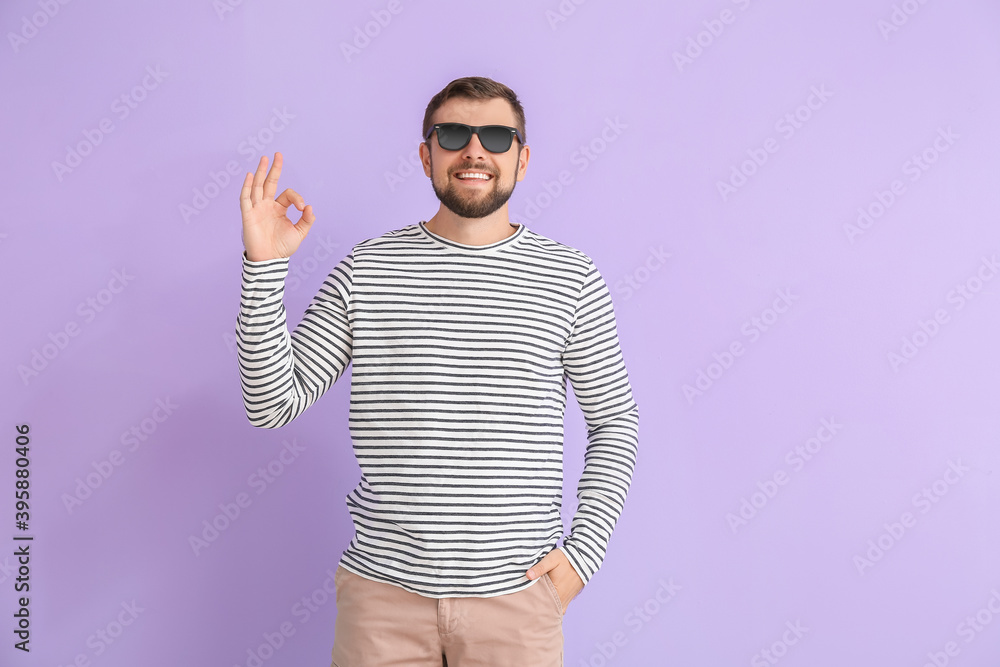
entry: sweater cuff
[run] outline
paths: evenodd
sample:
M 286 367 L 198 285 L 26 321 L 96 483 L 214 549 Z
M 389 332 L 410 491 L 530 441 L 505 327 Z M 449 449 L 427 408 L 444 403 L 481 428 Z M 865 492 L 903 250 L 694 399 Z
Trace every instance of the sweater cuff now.
M 247 258 L 246 249 L 242 253 L 242 261 L 244 266 L 257 267 L 268 267 L 286 265 L 289 263 L 290 258 L 286 257 L 259 261 L 252 261 Z
M 590 579 L 596 571 L 591 571 L 583 567 L 583 560 L 572 544 L 566 544 L 564 538 L 564 544 L 559 548 L 567 558 L 571 565 L 583 582 L 584 586 L 588 583 Z

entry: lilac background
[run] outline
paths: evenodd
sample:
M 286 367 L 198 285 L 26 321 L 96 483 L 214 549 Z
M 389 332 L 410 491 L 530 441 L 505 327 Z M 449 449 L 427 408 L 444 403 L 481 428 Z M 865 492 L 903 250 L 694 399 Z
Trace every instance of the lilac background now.
M 747 1 L 458 3 L 388 3 L 212 2 L 57 4 L 19 0 L 0 7 L 5 212 L 1 221 L 3 453 L 0 458 L 5 544 L 13 545 L 13 424 L 31 425 L 32 652 L 13 651 L 13 546 L 0 548 L 0 663 L 7 665 L 153 665 L 240 665 L 285 621 L 296 631 L 264 665 L 329 665 L 336 610 L 321 590 L 353 533 L 344 498 L 360 476 L 347 434 L 348 377 L 293 423 L 277 431 L 253 430 L 243 413 L 233 339 L 240 287 L 239 183 L 263 152 L 286 157 L 279 189 L 294 187 L 313 205 L 318 221 L 294 258 L 285 303 L 293 326 L 328 272 L 355 242 L 431 217 L 439 205 L 423 173 L 406 170 L 427 101 L 451 79 L 478 73 L 509 84 L 525 104 L 531 164 L 509 203 L 512 219 L 591 255 L 612 288 L 623 349 L 641 415 L 640 455 L 632 489 L 602 569 L 566 611 L 565 665 L 857 665 L 1000 665 L 1000 527 L 997 512 L 1000 286 L 982 260 L 999 256 L 1000 6 L 992 0 L 812 3 Z M 572 399 L 567 413 L 564 520 L 569 527 L 586 441 L 581 414 Z M 242 492 L 252 503 L 197 556 L 188 541 Z M 249 478 L 293 439 L 305 450 L 258 494 Z M 117 449 L 123 461 L 84 501 L 67 508 L 65 498 Z M 898 178 L 902 187 L 887 211 L 853 239 L 846 228 Z M 800 470 L 785 455 L 815 436 L 824 418 L 843 426 Z M 767 161 L 724 199 L 717 185 L 770 140 Z M 68 174 L 54 168 L 104 120 L 114 127 Z M 131 601 L 143 610 L 109 646 L 95 640 Z M 375 11 L 392 19 L 355 54 L 342 52 Z M 744 525 L 729 525 L 744 499 L 761 505 Z M 914 180 L 906 162 L 925 151 L 934 162 Z M 133 452 L 120 438 L 145 423 L 148 436 Z M 715 377 L 701 395 L 684 396 L 701 370 Z M 785 313 L 767 312 L 781 289 L 794 296 Z M 296 605 L 313 594 L 324 602 L 305 620 Z M 134 277 L 117 293 L 105 291 L 116 270 Z M 856 561 L 880 542 L 889 549 L 868 567 Z M 231 160 L 238 174 L 220 189 L 213 180 Z M 939 309 L 947 319 L 930 338 L 920 333 Z M 158 400 L 177 406 L 161 424 L 152 420 Z M 913 519 L 897 538 L 886 529 L 908 511 Z M 895 368 L 906 337 L 922 346 Z M 802 121 L 791 135 L 779 119 L 798 110 Z M 48 343 L 45 368 L 22 377 Z M 106 299 L 99 313 L 77 308 L 88 299 Z M 786 483 L 754 496 L 780 470 Z M 290 118 L 269 135 L 275 108 Z M 126 118 L 116 99 L 136 91 Z M 752 317 L 772 323 L 753 340 Z M 72 323 L 79 334 L 51 344 Z M 744 354 L 725 358 L 734 340 Z

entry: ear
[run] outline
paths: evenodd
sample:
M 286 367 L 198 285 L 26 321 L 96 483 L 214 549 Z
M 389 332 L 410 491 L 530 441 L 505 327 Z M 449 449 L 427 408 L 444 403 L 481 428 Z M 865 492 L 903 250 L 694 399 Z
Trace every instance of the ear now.
M 425 176 L 431 177 L 430 152 L 430 148 L 427 142 L 421 142 L 418 147 L 421 162 L 424 170 Z
M 518 156 L 518 167 L 516 180 L 520 181 L 524 179 L 530 155 L 530 145 L 524 145 L 519 149 Z

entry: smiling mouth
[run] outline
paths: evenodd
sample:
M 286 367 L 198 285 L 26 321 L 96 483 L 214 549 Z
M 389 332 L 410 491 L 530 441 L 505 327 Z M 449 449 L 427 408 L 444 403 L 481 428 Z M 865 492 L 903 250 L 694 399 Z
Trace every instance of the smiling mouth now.
M 466 171 L 468 172 L 459 172 L 455 174 L 455 178 L 460 181 L 467 183 L 485 183 L 490 181 L 494 178 L 492 175 L 484 172 Z

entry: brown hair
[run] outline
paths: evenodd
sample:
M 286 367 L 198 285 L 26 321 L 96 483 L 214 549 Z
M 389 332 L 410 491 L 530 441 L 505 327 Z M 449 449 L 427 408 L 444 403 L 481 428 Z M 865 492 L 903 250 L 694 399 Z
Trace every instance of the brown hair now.
M 433 97 L 426 108 L 423 123 L 421 137 L 426 137 L 432 126 L 432 117 L 436 110 L 447 100 L 454 97 L 462 97 L 470 99 L 485 100 L 496 98 L 501 98 L 507 100 L 511 106 L 515 116 L 515 124 L 526 144 L 525 119 L 523 108 L 514 91 L 505 85 L 485 77 L 464 77 L 452 81 Z

